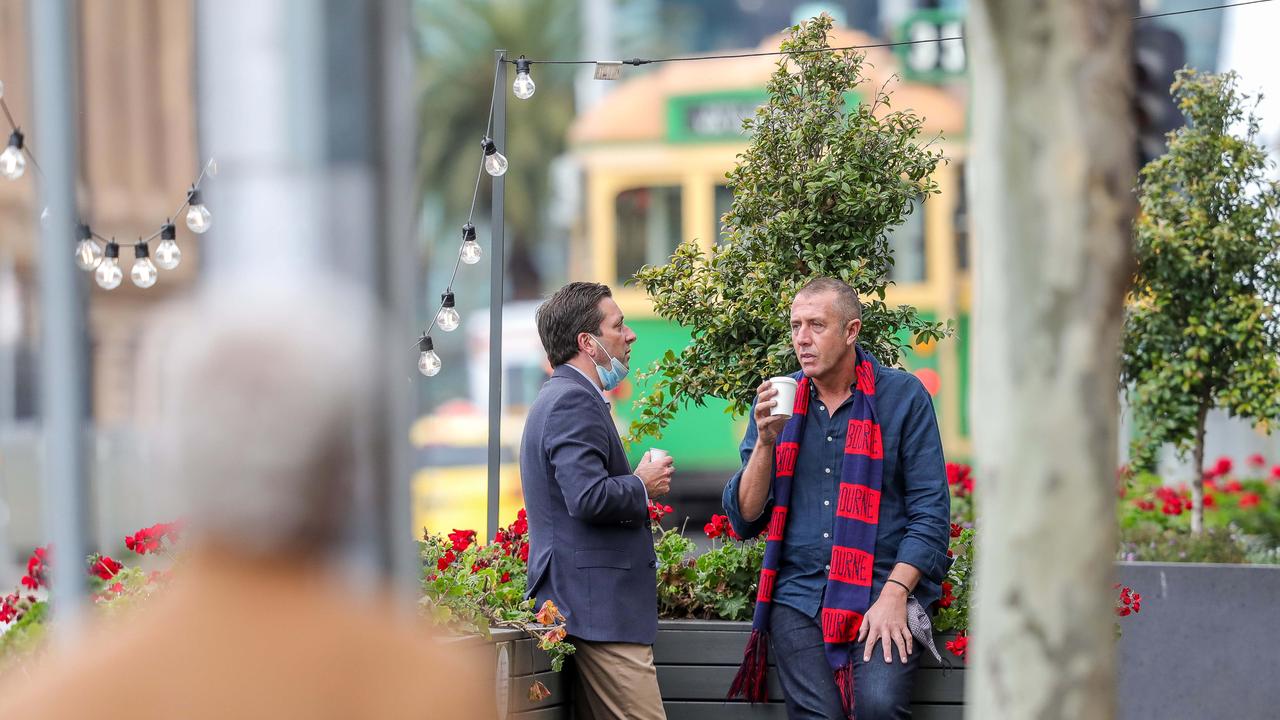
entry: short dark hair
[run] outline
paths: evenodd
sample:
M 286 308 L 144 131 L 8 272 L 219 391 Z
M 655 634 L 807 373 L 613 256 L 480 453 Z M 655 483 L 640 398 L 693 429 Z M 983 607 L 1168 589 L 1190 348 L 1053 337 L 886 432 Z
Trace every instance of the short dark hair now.
M 812 279 L 797 292 L 797 296 L 831 292 L 837 294 L 836 307 L 841 313 L 846 323 L 855 319 L 861 320 L 862 314 L 862 305 L 855 290 L 841 279 L 825 276 Z
M 601 300 L 612 296 L 610 288 L 603 284 L 588 282 L 571 282 L 558 290 L 536 310 L 536 322 L 541 342 L 551 365 L 555 367 L 565 363 L 578 353 L 577 337 L 582 332 L 599 335 L 604 316 L 599 306 Z

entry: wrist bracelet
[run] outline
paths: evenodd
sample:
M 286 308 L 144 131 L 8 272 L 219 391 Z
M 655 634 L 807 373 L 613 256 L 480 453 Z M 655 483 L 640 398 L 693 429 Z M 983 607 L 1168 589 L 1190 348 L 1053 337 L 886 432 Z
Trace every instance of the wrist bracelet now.
M 910 588 L 903 583 L 895 579 L 891 578 L 887 578 L 886 581 L 888 583 L 893 583 L 898 585 L 902 587 L 906 592 L 909 596 L 912 592 Z

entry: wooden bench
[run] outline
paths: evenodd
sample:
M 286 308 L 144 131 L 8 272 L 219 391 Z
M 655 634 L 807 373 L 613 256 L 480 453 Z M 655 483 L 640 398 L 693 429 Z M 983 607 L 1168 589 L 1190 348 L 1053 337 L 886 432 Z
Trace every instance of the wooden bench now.
M 741 718 L 749 720 L 784 720 L 786 715 L 776 671 L 771 667 L 768 680 L 771 703 L 753 706 L 743 702 L 726 702 L 723 698 L 738 668 L 751 626 L 745 622 L 662 620 L 654 651 L 659 683 L 668 720 L 723 720 Z M 567 720 L 571 717 L 572 661 L 567 664 L 564 673 L 551 672 L 548 658 L 528 638 L 515 631 L 501 630 L 494 633 L 501 668 L 507 668 L 507 687 L 498 691 L 506 696 L 506 717 L 516 720 Z M 943 658 L 953 662 L 949 670 L 925 653 L 917 673 L 912 703 L 914 717 L 923 720 L 960 720 L 963 715 L 964 665 L 946 652 L 943 643 L 952 636 L 934 637 Z M 542 701 L 530 701 L 527 690 L 536 681 L 541 681 L 553 694 Z

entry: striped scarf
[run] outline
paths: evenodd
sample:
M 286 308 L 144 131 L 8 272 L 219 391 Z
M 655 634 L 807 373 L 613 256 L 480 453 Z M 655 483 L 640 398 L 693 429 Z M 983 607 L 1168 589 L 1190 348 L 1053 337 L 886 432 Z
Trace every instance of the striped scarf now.
M 835 516 L 833 545 L 821 621 L 827 659 L 836 679 L 847 717 L 854 718 L 853 644 L 870 601 L 882 477 L 883 453 L 881 430 L 876 418 L 874 361 L 860 346 L 856 346 L 855 368 L 856 386 L 848 428 Z M 752 702 L 767 702 L 766 672 L 768 638 L 773 591 L 782 552 L 794 471 L 807 418 L 811 379 L 802 376 L 799 380 L 792 416 L 781 431 L 775 450 L 773 486 L 774 506 L 768 525 L 766 545 L 751 633 L 740 668 L 729 691 L 729 699 L 740 696 Z

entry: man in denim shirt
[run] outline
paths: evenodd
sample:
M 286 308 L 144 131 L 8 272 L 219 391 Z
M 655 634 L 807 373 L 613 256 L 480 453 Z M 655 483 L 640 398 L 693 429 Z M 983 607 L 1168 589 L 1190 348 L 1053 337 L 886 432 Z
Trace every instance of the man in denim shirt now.
M 809 422 L 805 423 L 794 476 L 784 543 L 773 594 L 771 637 L 790 718 L 843 718 L 841 698 L 824 654 L 823 634 L 818 620 L 828 579 L 837 496 L 855 381 L 855 343 L 861 327 L 861 304 L 850 286 L 833 278 L 820 278 L 807 284 L 795 297 L 791 315 L 792 343 L 803 375 L 810 378 Z M 858 720 L 908 717 L 912 677 L 922 649 L 914 646 L 906 619 L 909 597 L 928 609 L 937 599 L 948 567 L 950 505 L 943 454 L 931 397 L 913 374 L 875 364 L 875 410 L 883 435 L 883 481 L 877 529 L 871 600 L 854 650 L 856 707 Z M 743 538 L 755 537 L 766 528 L 773 504 L 774 449 L 787 415 L 770 415 L 777 393 L 767 382 L 760 386 L 741 450 L 743 467 L 724 488 L 723 505 L 734 529 Z

